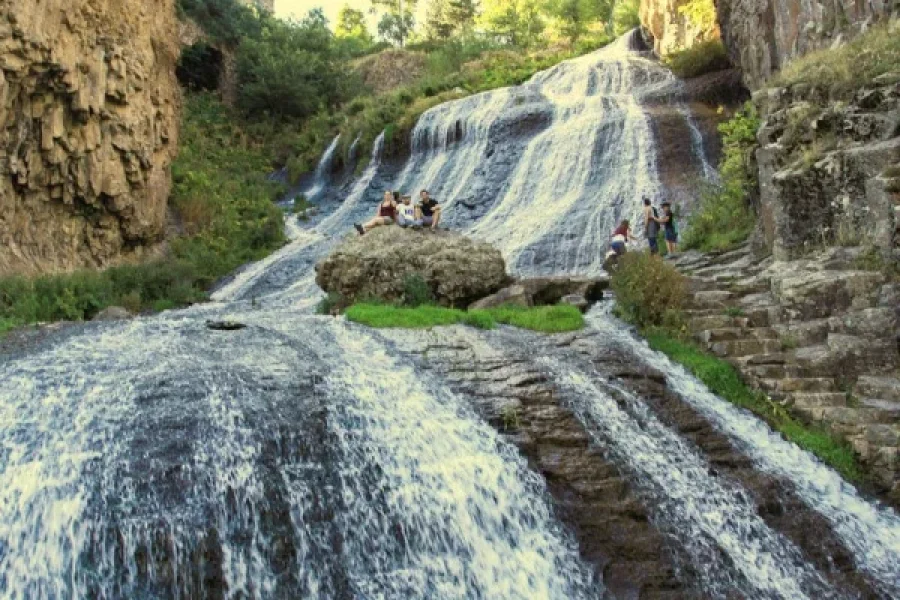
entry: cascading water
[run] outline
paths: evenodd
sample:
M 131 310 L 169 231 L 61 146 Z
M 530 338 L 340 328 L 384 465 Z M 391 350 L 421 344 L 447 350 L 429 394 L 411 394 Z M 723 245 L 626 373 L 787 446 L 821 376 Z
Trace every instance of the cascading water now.
M 699 411 L 722 431 L 732 437 L 755 462 L 759 469 L 784 477 L 794 484 L 803 501 L 810 507 L 825 516 L 845 545 L 853 551 L 860 569 L 870 574 L 888 597 L 900 597 L 900 517 L 890 508 L 877 506 L 861 498 L 857 491 L 837 474 L 809 453 L 786 441 L 763 422 L 717 397 L 682 367 L 655 351 L 603 311 L 592 312 L 589 323 L 615 345 L 666 372 L 668 384 L 681 398 Z
M 604 598 L 603 582 L 580 558 L 574 540 L 556 519 L 546 487 L 512 446 L 476 417 L 463 399 L 406 363 L 392 345 L 350 324 L 309 315 L 321 291 L 315 287 L 313 264 L 371 212 L 381 185 L 413 192 L 426 187 L 445 205 L 446 223 L 498 244 L 519 274 L 596 273 L 614 222 L 638 215 L 640 197 L 662 198 L 648 105 L 679 90 L 670 73 L 630 49 L 625 39 L 611 47 L 540 73 L 524 86 L 491 92 L 437 107 L 424 115 L 413 133 L 413 155 L 402 168 L 383 160 L 384 133 L 374 143 L 371 161 L 340 207 L 310 229 L 295 227 L 290 244 L 266 260 L 247 267 L 213 295 L 214 303 L 123 323 L 93 324 L 0 364 L 0 597 L 16 600 L 71 598 L 307 598 L 316 599 L 425 598 Z M 711 477 L 696 450 L 655 419 L 639 398 L 608 386 L 579 367 L 548 359 L 544 362 L 598 446 L 607 445 L 620 465 L 641 483 L 655 520 L 690 552 L 708 597 L 832 597 L 796 546 L 761 521 L 739 487 Z M 593 325 L 645 361 L 666 365 L 671 388 L 744 448 L 761 469 L 793 480 L 804 500 L 827 519 L 865 572 L 888 598 L 900 594 L 897 515 L 864 501 L 831 471 L 754 420 L 712 395 L 685 373 L 642 345 L 606 317 L 592 316 Z M 684 106 L 671 102 L 689 124 L 698 175 L 710 177 L 700 135 Z M 227 333 L 207 329 L 205 320 L 238 320 L 247 328 Z M 323 176 L 337 145 L 336 138 L 320 164 Z
M 322 157 L 314 173 L 311 186 L 304 191 L 307 200 L 313 201 L 318 198 L 328 182 L 328 178 L 334 162 L 334 157 L 340 141 L 341 136 L 337 135 L 333 140 L 328 147 Z

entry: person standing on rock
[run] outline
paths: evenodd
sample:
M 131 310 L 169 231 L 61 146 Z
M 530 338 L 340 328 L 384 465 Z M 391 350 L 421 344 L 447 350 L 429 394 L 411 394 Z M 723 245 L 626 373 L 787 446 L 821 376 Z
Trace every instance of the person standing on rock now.
M 651 254 L 655 255 L 659 253 L 658 242 L 658 235 L 660 226 L 658 220 L 659 215 L 655 207 L 653 207 L 650 199 L 644 196 L 643 201 L 644 231 L 650 250 Z
M 399 204 L 397 208 L 398 218 L 397 222 L 400 227 L 406 228 L 411 227 L 416 228 L 422 225 L 421 221 L 416 218 L 416 208 L 411 202 L 411 196 L 407 195 L 403 195 L 401 204 Z
M 358 224 L 354 224 L 354 226 L 361 236 L 375 227 L 386 225 L 390 225 L 394 223 L 396 219 L 397 207 L 396 197 L 400 195 L 396 192 L 386 191 L 383 198 L 376 211 L 376 217 L 362 225 Z
M 627 219 L 622 221 L 618 227 L 613 232 L 612 240 L 610 246 L 613 252 L 617 255 L 622 256 L 626 251 L 626 243 L 632 240 L 630 232 L 630 223 Z
M 416 218 L 420 220 L 423 226 L 430 226 L 432 231 L 436 230 L 439 224 L 441 216 L 441 208 L 439 204 L 431 198 L 427 190 L 421 190 L 420 195 L 420 202 L 417 207 L 417 211 Z
M 662 205 L 663 216 L 656 221 L 663 226 L 667 246 L 668 254 L 674 254 L 677 250 L 678 234 L 675 225 L 675 218 L 669 202 L 663 202 Z

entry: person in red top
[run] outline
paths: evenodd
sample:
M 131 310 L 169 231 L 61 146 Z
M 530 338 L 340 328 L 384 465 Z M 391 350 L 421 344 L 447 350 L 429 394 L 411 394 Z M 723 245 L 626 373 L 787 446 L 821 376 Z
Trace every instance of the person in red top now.
M 630 223 L 627 219 L 622 221 L 618 227 L 614 230 L 610 247 L 618 255 L 624 254 L 626 249 L 626 243 L 632 240 L 630 233 Z
M 396 221 L 398 192 L 386 191 L 383 199 L 376 211 L 376 217 L 362 225 L 358 224 L 354 224 L 354 226 L 361 236 L 375 227 L 392 224 Z

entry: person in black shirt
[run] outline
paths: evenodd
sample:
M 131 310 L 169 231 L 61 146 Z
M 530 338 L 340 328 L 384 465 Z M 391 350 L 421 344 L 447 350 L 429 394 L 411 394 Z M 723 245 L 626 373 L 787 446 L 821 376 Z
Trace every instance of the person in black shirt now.
M 416 218 L 421 221 L 422 225 L 429 226 L 432 230 L 436 230 L 439 224 L 441 216 L 441 208 L 439 204 L 431 198 L 427 190 L 420 191 L 420 202 L 417 206 L 417 211 Z

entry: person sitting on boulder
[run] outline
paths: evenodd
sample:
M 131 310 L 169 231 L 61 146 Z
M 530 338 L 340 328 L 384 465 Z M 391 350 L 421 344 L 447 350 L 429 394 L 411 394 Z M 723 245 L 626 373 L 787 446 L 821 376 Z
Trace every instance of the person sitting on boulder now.
M 431 198 L 427 190 L 420 191 L 420 202 L 417 206 L 417 211 L 416 218 L 421 221 L 422 225 L 426 226 L 430 226 L 431 230 L 436 230 L 439 224 L 441 216 L 441 208 L 439 204 Z
M 630 233 L 630 223 L 627 219 L 622 221 L 618 227 L 613 232 L 612 240 L 610 246 L 616 255 L 623 255 L 626 251 L 626 243 L 632 241 Z
M 407 195 L 403 195 L 401 204 L 397 206 L 398 217 L 397 221 L 398 225 L 404 228 L 411 227 L 416 228 L 421 226 L 422 224 L 420 220 L 416 218 L 416 208 L 411 202 L 411 196 Z
M 354 224 L 354 226 L 361 236 L 375 227 L 393 224 L 396 220 L 398 192 L 386 191 L 383 198 L 376 211 L 377 216 L 372 219 L 363 225 L 358 224 Z

